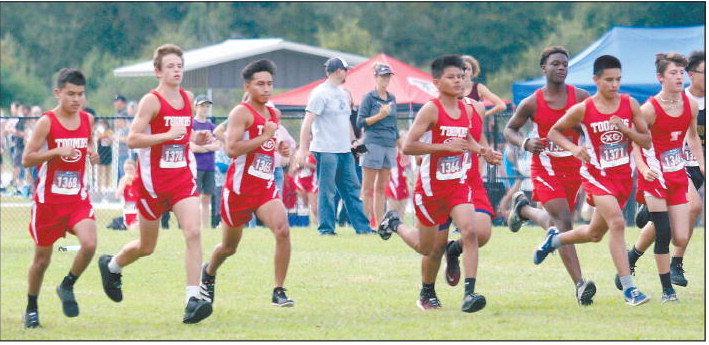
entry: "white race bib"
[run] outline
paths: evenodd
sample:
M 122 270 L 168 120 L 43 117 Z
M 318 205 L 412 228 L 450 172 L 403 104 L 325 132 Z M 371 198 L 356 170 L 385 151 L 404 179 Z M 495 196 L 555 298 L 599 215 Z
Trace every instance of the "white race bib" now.
M 253 176 L 267 180 L 270 180 L 274 178 L 273 172 L 274 170 L 274 166 L 273 157 L 261 153 L 257 153 L 251 165 L 249 166 L 248 173 Z
M 663 172 L 673 172 L 678 171 L 684 168 L 685 164 L 682 155 L 682 151 L 679 147 L 674 149 L 668 150 L 660 154 L 660 161 Z
M 556 144 L 550 140 L 547 140 L 547 143 L 545 149 L 546 154 L 550 156 L 557 157 L 568 157 L 572 156 L 572 152 L 565 150 L 560 146 Z M 567 137 L 568 140 L 573 142 L 572 138 L 571 137 Z
M 464 158 L 462 154 L 461 155 L 440 157 L 437 162 L 436 179 L 441 181 L 446 180 L 460 179 L 465 171 L 463 161 Z
M 622 143 L 602 144 L 600 147 L 600 160 L 601 168 L 610 168 L 619 166 L 629 164 L 628 142 L 624 142 Z
M 168 145 L 164 145 L 162 151 L 161 159 L 159 164 L 160 168 L 179 168 L 186 167 L 187 164 L 184 153 L 185 153 L 185 145 L 172 144 Z
M 51 192 L 56 194 L 67 195 L 77 195 L 81 188 L 79 172 L 77 171 L 55 171 L 53 178 L 53 182 L 51 188 Z
M 695 156 L 691 151 L 687 145 L 684 146 L 683 154 L 683 158 L 686 166 L 699 166 L 699 164 Z

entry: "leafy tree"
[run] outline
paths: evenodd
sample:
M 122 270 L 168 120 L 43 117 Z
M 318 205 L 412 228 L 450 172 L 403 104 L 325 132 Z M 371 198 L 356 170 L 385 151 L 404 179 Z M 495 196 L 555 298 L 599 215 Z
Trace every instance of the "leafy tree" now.
M 327 28 L 319 27 L 316 36 L 319 41 L 319 45 L 325 48 L 358 54 L 366 56 L 375 56 L 381 52 L 381 43 L 373 37 L 367 30 L 360 27 L 358 18 L 350 18 L 338 17 L 337 21 L 340 25 L 334 28 Z

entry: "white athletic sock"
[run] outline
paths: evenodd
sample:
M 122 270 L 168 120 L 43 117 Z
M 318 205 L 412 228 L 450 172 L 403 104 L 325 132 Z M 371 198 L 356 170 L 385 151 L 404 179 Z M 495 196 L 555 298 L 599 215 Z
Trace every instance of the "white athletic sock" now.
M 193 297 L 199 298 L 200 292 L 199 286 L 187 286 L 186 289 L 186 304 L 192 296 Z
M 632 276 L 628 275 L 629 276 L 623 276 L 619 277 L 621 284 L 623 288 L 623 291 L 625 291 L 630 288 L 635 287 L 634 283 L 633 282 Z
M 116 258 L 114 255 L 108 264 L 108 268 L 111 273 L 121 273 L 122 269 L 123 268 L 116 263 Z

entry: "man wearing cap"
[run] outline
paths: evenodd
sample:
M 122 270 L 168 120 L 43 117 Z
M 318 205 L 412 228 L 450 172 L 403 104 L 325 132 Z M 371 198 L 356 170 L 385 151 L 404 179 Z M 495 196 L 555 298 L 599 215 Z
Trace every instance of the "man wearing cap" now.
M 118 147 L 117 182 L 124 176 L 123 164 L 131 155 L 131 151 L 128 147 L 127 140 L 129 133 L 129 120 L 123 119 L 130 116 L 127 111 L 126 98 L 121 95 L 116 95 L 113 100 L 114 107 L 117 112 L 113 115 L 117 118 L 114 121 L 114 138 L 118 143 Z
M 300 146 L 296 155 L 296 164 L 303 165 L 309 151 L 312 151 L 317 161 L 317 173 L 319 178 L 318 213 L 318 230 L 321 235 L 335 235 L 336 206 L 334 202 L 336 188 L 342 197 L 351 222 L 357 234 L 367 234 L 373 232 L 365 215 L 360 197 L 360 184 L 355 171 L 354 160 L 351 150 L 356 138 L 349 120 L 350 112 L 350 101 L 348 93 L 339 86 L 345 82 L 347 71 L 352 68 L 340 57 L 334 57 L 325 62 L 326 81 L 315 88 L 310 95 L 300 133 Z
M 114 103 L 114 107 L 116 110 L 115 116 L 118 117 L 123 117 L 128 116 L 127 110 L 126 107 L 126 99 L 124 96 L 120 95 L 115 95 L 113 103 Z
M 210 226 L 211 204 L 211 200 L 215 187 L 215 151 L 220 148 L 220 142 L 216 140 L 203 145 L 199 145 L 193 142 L 190 143 L 190 149 L 194 153 L 197 166 L 197 185 L 200 196 L 202 227 Z M 196 111 L 192 124 L 193 132 L 204 131 L 208 131 L 211 138 L 216 125 L 207 119 L 212 103 L 211 99 L 203 94 L 196 97 L 194 102 Z

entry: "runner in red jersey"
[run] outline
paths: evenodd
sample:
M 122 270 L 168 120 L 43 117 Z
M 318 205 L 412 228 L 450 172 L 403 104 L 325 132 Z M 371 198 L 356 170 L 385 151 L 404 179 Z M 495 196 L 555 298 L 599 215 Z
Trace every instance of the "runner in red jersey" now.
M 482 233 L 473 223 L 474 206 L 472 202 L 472 192 L 467 184 L 464 157 L 466 151 L 483 154 L 487 160 L 501 159 L 495 153 L 482 147 L 470 137 L 469 131 L 471 111 L 458 97 L 463 91 L 463 61 L 458 55 L 444 55 L 433 60 L 432 67 L 433 82 L 439 91 L 439 97 L 427 103 L 420 109 L 406 138 L 403 150 L 404 154 L 424 156 L 418 173 L 414 195 L 415 214 L 417 219 L 416 230 L 402 223 L 397 212 L 393 210 L 388 211 L 378 229 L 379 235 L 386 240 L 396 231 L 405 243 L 422 255 L 435 255 L 438 241 L 447 242 L 447 231 L 437 232 L 438 228 L 450 216 L 459 228 L 463 239 L 466 286 L 462 311 L 473 312 L 483 309 L 486 303 L 484 296 L 474 293 L 474 289 L 478 258 L 478 247 Z M 434 290 L 435 277 L 423 271 L 423 285 L 417 305 L 423 310 L 439 309 L 441 305 Z
M 139 200 L 135 161 L 131 159 L 127 159 L 123 165 L 124 175 L 119 182 L 116 192 L 116 197 L 122 200 L 123 204 L 123 212 L 124 224 L 128 230 L 136 230 L 138 225 L 138 211 L 137 204 Z
M 193 94 L 180 88 L 184 71 L 183 51 L 175 45 L 167 44 L 155 49 L 153 61 L 159 85 L 141 99 L 128 138 L 129 148 L 138 149 L 138 170 L 135 182 L 139 187 L 139 198 L 138 202 L 140 237 L 124 246 L 116 256 L 103 255 L 98 259 L 105 294 L 113 301 L 119 302 L 123 299 L 121 277 L 122 268 L 145 256 L 152 254 L 157 243 L 161 215 L 171 210 L 175 213 L 185 238 L 185 266 L 187 278 L 185 315 L 182 323 L 196 323 L 212 314 L 211 302 L 200 297 L 199 288 L 200 266 L 202 254 L 200 232 L 200 214 L 193 211 L 200 207 L 195 181 L 196 169 L 189 145 L 190 140 L 201 146 L 211 139 L 206 131 L 201 131 L 192 137 L 191 129 L 192 113 L 191 107 Z
M 29 231 L 35 244 L 34 257 L 28 275 L 28 303 L 23 318 L 24 328 L 40 328 L 37 300 L 45 272 L 50 262 L 55 241 L 69 232 L 77 237 L 81 246 L 75 257 L 68 274 L 56 289 L 62 304 L 64 314 L 68 317 L 77 317 L 80 311 L 73 292 L 73 285 L 89 264 L 94 254 L 97 242 L 95 217 L 86 186 L 86 166 L 87 160 L 95 165 L 99 160 L 91 133 L 94 119 L 90 114 L 82 111 L 85 101 L 85 77 L 80 71 L 66 68 L 59 71 L 54 95 L 58 100 L 58 105 L 53 109 L 44 113 L 38 121 L 23 153 L 22 164 L 26 167 L 39 166 L 37 184 L 34 196 Z
M 248 101 L 239 104 L 229 113 L 225 142 L 225 149 L 228 155 L 234 159 L 228 170 L 224 187 L 220 213 L 224 224 L 222 242 L 215 247 L 209 262 L 203 265 L 201 288 L 203 296 L 209 300 L 214 301 L 216 274 L 218 269 L 227 258 L 235 253 L 239 244 L 244 226 L 250 220 L 253 213 L 272 231 L 276 242 L 274 263 L 275 277 L 275 285 L 272 295 L 272 305 L 280 307 L 292 307 L 296 303 L 287 297 L 283 286 L 289 264 L 291 247 L 289 233 L 289 226 L 286 209 L 278 193 L 274 178 L 274 159 L 275 149 L 286 157 L 288 145 L 276 145 L 277 141 L 275 134 L 278 128 L 280 112 L 276 109 L 266 105 L 271 97 L 276 66 L 271 60 L 261 59 L 248 64 L 241 72 Z
M 306 159 L 305 163 L 297 168 L 293 164 L 295 177 L 294 180 L 298 197 L 309 207 L 312 217 L 313 222 L 316 223 L 318 218 L 317 213 L 318 186 L 316 165 L 318 164 L 315 157 L 311 152 Z
M 532 153 L 531 171 L 532 191 L 532 199 L 541 203 L 543 210 L 533 207 L 523 192 L 517 192 L 511 198 L 510 212 L 506 222 L 513 232 L 517 232 L 526 220 L 532 220 L 546 231 L 553 228 L 563 232 L 572 230 L 576 199 L 581 183 L 580 168 L 582 163 L 569 152 L 548 140 L 548 134 L 553 125 L 577 102 L 585 100 L 589 96 L 587 92 L 565 83 L 568 70 L 568 51 L 562 46 L 550 46 L 541 51 L 540 67 L 546 78 L 546 85 L 522 101 L 504 129 L 504 134 L 508 142 Z M 571 245 L 560 248 L 560 256 L 569 275 L 576 288 L 576 298 L 580 305 L 590 305 L 596 290 L 595 283 L 589 280 L 584 280 L 575 247 Z M 573 129 L 565 131 L 563 135 L 577 145 L 580 133 Z M 533 129 L 528 139 L 519 131 L 528 121 L 532 121 Z
M 605 54 L 594 61 L 594 74 L 593 79 L 597 87 L 597 93 L 583 102 L 575 105 L 552 127 L 548 134 L 549 139 L 582 161 L 581 175 L 588 203 L 597 207 L 589 224 L 561 234 L 553 227 L 548 232 L 545 240 L 535 252 L 534 263 L 539 264 L 554 250 L 564 244 L 598 242 L 610 230 L 609 249 L 623 288 L 624 299 L 627 304 L 635 306 L 648 302 L 650 298 L 635 287 L 629 269 L 625 246 L 625 220 L 621 211 L 629 196 L 632 186 L 631 163 L 630 159 L 631 141 L 645 148 L 650 147 L 650 136 L 645 122 L 642 117 L 638 102 L 627 95 L 618 94 L 621 75 L 621 65 L 619 59 Z M 585 137 L 584 146 L 580 146 L 567 139 L 564 133 L 580 125 Z
M 406 131 L 400 129 L 400 138 L 397 144 L 397 148 L 396 165 L 391 169 L 389 183 L 388 183 L 385 195 L 387 200 L 387 209 L 390 210 L 394 209 L 400 214 L 405 214 L 407 205 L 410 198 L 409 184 L 405 169 L 410 166 L 410 157 L 403 154 L 400 146 L 406 134 Z
M 674 247 L 670 263 L 670 279 L 672 284 L 685 287 L 688 283 L 683 265 L 683 256 L 692 234 L 695 222 L 704 207 L 698 191 L 704 181 L 704 155 L 696 155 L 695 152 L 705 153 L 701 134 L 703 130 L 703 121 L 699 121 L 704 115 L 704 86 L 705 55 L 704 51 L 695 51 L 689 56 L 685 69 L 689 74 L 691 85 L 684 92 L 688 99 L 693 99 L 697 105 L 698 113 L 691 112 L 692 119 L 685 137 L 684 159 L 687 176 L 695 188 L 688 188 L 687 198 L 689 204 L 688 227 L 681 226 L 676 229 L 673 223 L 672 230 L 672 243 Z M 632 272 L 637 261 L 655 240 L 656 225 L 651 220 L 647 206 L 643 205 L 636 216 L 636 223 L 642 230 L 633 248 L 627 252 Z M 678 86 L 671 74 L 662 79 L 663 88 L 662 97 L 657 96 L 653 99 L 663 107 L 668 107 L 667 112 L 677 113 L 680 102 L 672 101 L 681 98 L 676 92 Z M 683 111 L 689 111 L 690 103 L 683 98 L 682 105 Z M 682 193 L 668 193 L 668 199 L 677 196 L 681 197 Z M 655 111 L 655 116 L 659 116 L 660 111 L 656 107 L 648 110 Z M 649 121 L 651 127 L 656 126 L 662 129 L 666 124 L 653 125 L 652 121 Z M 646 219 L 643 224 L 638 224 L 639 217 Z M 642 173 L 641 162 L 638 166 L 638 171 Z M 671 94 L 673 98 L 668 98 L 667 94 Z M 678 73 L 676 70 L 669 73 Z M 641 178 L 637 181 L 640 185 Z M 679 64 L 685 64 L 681 60 Z M 669 118 L 674 120 L 674 116 Z M 668 174 L 663 171 L 663 175 Z M 666 81 L 669 85 L 665 86 Z M 667 99 L 664 103 L 663 98 Z M 687 230 L 686 234 L 683 230 Z
M 639 177 L 636 199 L 648 207 L 651 221 L 642 230 L 634 249 L 637 254 L 639 246 L 644 252 L 654 238 L 655 242 L 654 251 L 660 280 L 662 287 L 662 303 L 678 301 L 671 279 L 669 247 L 672 240 L 676 246 L 685 247 L 689 238 L 692 225 L 688 200 L 689 184 L 683 157 L 685 135 L 695 156 L 702 156 L 701 146 L 696 127 L 696 119 L 698 112 L 698 105 L 683 92 L 685 71 L 688 61 L 684 56 L 674 53 L 656 55 L 655 61 L 658 79 L 662 86 L 661 92 L 647 101 L 641 108 L 652 135 L 652 145 L 650 149 L 637 150 L 635 155 Z M 634 255 L 632 250 L 628 255 L 630 266 L 634 268 L 639 255 Z M 642 247 L 642 242 L 648 242 L 647 246 Z

